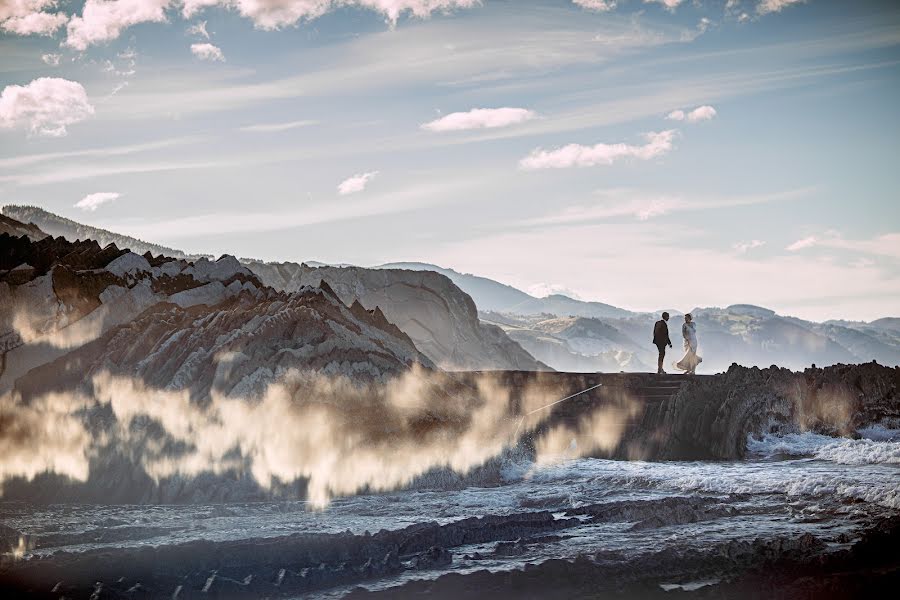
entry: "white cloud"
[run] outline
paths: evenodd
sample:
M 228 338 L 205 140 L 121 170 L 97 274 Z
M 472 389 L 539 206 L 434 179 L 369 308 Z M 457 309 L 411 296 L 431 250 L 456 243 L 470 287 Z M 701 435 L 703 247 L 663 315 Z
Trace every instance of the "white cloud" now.
M 257 28 L 268 30 L 278 29 L 295 24 L 299 21 L 315 19 L 332 10 L 345 6 L 353 6 L 370 9 L 383 15 L 391 23 L 395 25 L 401 14 L 407 13 L 419 18 L 425 18 L 438 11 L 448 11 L 459 8 L 470 8 L 480 4 L 482 0 L 185 0 L 182 13 L 185 18 L 189 18 L 206 7 L 218 5 L 233 7 L 243 16 L 252 20 Z
M 588 9 L 600 12 L 604 12 L 612 10 L 617 6 L 617 0 L 572 0 L 575 4 Z
M 81 16 L 73 16 L 68 24 L 65 45 L 79 51 L 85 51 L 88 46 L 107 42 L 118 38 L 123 30 L 137 24 L 147 22 L 166 22 L 165 10 L 171 6 L 174 0 L 87 0 L 83 8 Z
M 198 58 L 202 60 L 224 62 L 225 60 L 224 56 L 220 48 L 210 43 L 195 43 L 191 45 L 191 52 Z
M 644 3 L 657 3 L 662 5 L 670 11 L 674 11 L 684 0 L 644 0 Z
M 87 195 L 81 200 L 74 205 L 74 207 L 87 211 L 95 211 L 104 204 L 117 200 L 122 194 L 111 192 L 99 192 Z
M 38 35 L 51 36 L 68 21 L 68 16 L 62 12 L 55 13 L 39 12 L 33 12 L 28 14 L 12 17 L 2 22 L 0 26 L 6 32 L 24 36 L 29 35 Z
M 602 143 L 592 146 L 585 146 L 577 144 L 571 144 L 549 151 L 537 149 L 520 161 L 520 168 L 527 169 L 562 168 L 610 165 L 619 159 L 628 158 L 648 160 L 662 155 L 672 150 L 676 129 L 644 134 L 646 141 L 645 145 L 632 145 L 624 143 L 608 144 Z
M 0 21 L 4 21 L 8 19 L 25 16 L 36 12 L 40 12 L 48 8 L 52 8 L 56 6 L 58 0 L 0 0 Z
M 205 39 L 209 40 L 210 36 L 207 30 L 207 21 L 204 20 L 188 28 L 185 32 L 189 35 L 195 35 L 203 37 Z
M 685 121 L 693 123 L 712 119 L 717 115 L 717 111 L 711 106 L 707 105 L 703 105 L 692 110 L 686 113 L 682 110 L 674 110 L 667 115 L 666 120 Z
M 755 239 L 748 242 L 740 242 L 736 243 L 732 246 L 734 250 L 741 254 L 745 254 L 750 250 L 758 248 L 765 245 L 765 241 Z
M 536 117 L 536 113 L 528 109 L 503 107 L 505 108 L 488 109 L 478 108 L 465 112 L 452 113 L 430 122 L 423 124 L 420 128 L 435 132 L 440 132 L 503 127 L 528 121 Z
M 369 172 L 355 175 L 345 180 L 338 185 L 338 191 L 341 195 L 345 195 L 363 191 L 371 179 L 378 175 L 379 171 Z
M 786 251 L 787 250 L 792 252 L 815 246 L 818 242 L 818 239 L 814 236 L 810 236 L 805 238 L 800 239 L 786 247 Z
M 48 65 L 53 66 L 58 66 L 60 62 L 61 58 L 61 54 L 48 53 L 41 56 L 43 62 Z
M 5 87 L 0 98 L 0 128 L 26 127 L 31 134 L 59 137 L 67 134 L 67 126 L 85 119 L 94 113 L 94 108 L 89 102 L 85 89 L 79 83 L 59 78 L 37 78 L 25 86 L 11 85 Z
M 775 12 L 779 12 L 785 8 L 794 4 L 805 2 L 805 0 L 761 0 L 757 6 L 757 13 L 761 15 Z
M 314 125 L 318 123 L 318 121 L 312 120 L 300 120 L 281 123 L 270 123 L 250 125 L 239 128 L 239 131 L 255 133 L 277 132 Z

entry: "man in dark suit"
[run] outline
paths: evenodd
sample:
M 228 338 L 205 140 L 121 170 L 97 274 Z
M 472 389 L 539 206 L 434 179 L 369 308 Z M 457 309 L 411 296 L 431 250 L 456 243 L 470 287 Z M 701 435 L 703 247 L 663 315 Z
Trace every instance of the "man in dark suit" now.
M 667 323 L 669 316 L 669 312 L 662 312 L 662 319 L 655 323 L 653 337 L 653 342 L 657 347 L 659 351 L 658 366 L 658 374 L 665 374 L 663 367 L 666 349 L 666 345 L 671 348 L 672 346 L 668 331 Z

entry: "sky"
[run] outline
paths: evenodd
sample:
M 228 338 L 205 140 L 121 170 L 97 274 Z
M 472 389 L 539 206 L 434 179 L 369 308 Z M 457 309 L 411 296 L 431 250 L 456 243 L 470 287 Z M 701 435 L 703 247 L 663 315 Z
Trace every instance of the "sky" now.
M 557 292 L 637 310 L 757 304 L 801 318 L 867 320 L 900 314 L 900 3 L 894 1 L 734 0 L 0 0 L 0 204 L 33 204 L 81 222 L 193 252 L 265 259 L 371 265 L 416 260 L 496 279 L 539 296 Z

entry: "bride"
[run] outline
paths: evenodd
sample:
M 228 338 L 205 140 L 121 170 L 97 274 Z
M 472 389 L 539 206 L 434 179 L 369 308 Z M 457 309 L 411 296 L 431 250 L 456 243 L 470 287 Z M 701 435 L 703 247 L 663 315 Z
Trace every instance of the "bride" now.
M 681 360 L 674 364 L 675 368 L 685 372 L 687 374 L 694 374 L 697 366 L 703 359 L 697 355 L 698 342 L 696 331 L 696 327 L 691 314 L 685 314 L 684 319 L 685 321 L 682 327 L 683 345 L 685 353 Z

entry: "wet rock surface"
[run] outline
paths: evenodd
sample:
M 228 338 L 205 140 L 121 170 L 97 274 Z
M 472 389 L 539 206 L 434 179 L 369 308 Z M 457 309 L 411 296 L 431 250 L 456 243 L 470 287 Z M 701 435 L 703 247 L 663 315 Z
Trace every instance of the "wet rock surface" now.
M 900 529 L 900 518 L 895 516 L 871 522 L 848 544 L 835 550 L 814 535 L 759 537 L 697 547 L 628 552 L 602 550 L 565 560 L 551 559 L 497 572 L 477 568 L 441 575 L 456 562 L 457 549 L 475 544 L 493 545 L 493 558 L 521 557 L 531 548 L 563 539 L 558 534 L 585 524 L 585 520 L 538 512 L 466 519 L 447 524 L 423 523 L 396 530 L 361 534 L 298 534 L 275 538 L 222 542 L 200 541 L 178 545 L 112 549 L 74 553 L 62 551 L 47 557 L 3 564 L 0 568 L 0 590 L 12 597 L 127 598 L 139 597 L 220 598 L 296 597 L 300 595 L 328 593 L 350 597 L 526 598 L 567 597 L 662 597 L 666 589 L 678 596 L 705 597 L 821 597 L 848 598 L 864 590 L 889 589 L 900 572 L 900 553 L 896 543 Z M 598 523 L 647 518 L 654 513 L 669 525 L 683 520 L 673 509 L 703 520 L 720 498 L 671 498 L 664 501 L 633 502 L 631 507 L 595 505 L 569 512 Z M 407 583 L 372 591 L 355 586 L 398 576 L 408 572 Z M 463 555 L 461 561 L 475 566 L 487 556 Z
M 491 598 L 683 598 L 858 598 L 862 595 L 892 593 L 900 579 L 900 552 L 896 543 L 900 535 L 900 518 L 894 517 L 871 526 L 851 548 L 828 552 L 823 542 L 810 535 L 793 538 L 756 539 L 716 545 L 701 551 L 664 550 L 626 559 L 614 553 L 600 552 L 592 556 L 581 555 L 572 560 L 551 560 L 519 570 L 495 573 L 484 570 L 465 575 L 447 574 L 430 581 L 417 581 L 375 592 L 360 588 L 353 590 L 346 598 L 453 598 L 468 597 Z
M 671 498 L 663 500 L 616 505 L 585 506 L 560 516 L 544 511 L 472 517 L 445 524 L 422 522 L 394 531 L 380 531 L 374 534 L 297 534 L 284 537 L 223 542 L 200 541 L 172 546 L 109 549 L 72 553 L 66 551 L 11 564 L 0 570 L 0 589 L 34 597 L 46 596 L 54 588 L 72 598 L 90 597 L 99 581 L 107 598 L 127 597 L 137 583 L 148 597 L 170 596 L 181 585 L 180 597 L 208 597 L 201 594 L 215 590 L 225 597 L 245 598 L 290 594 L 332 588 L 400 572 L 442 569 L 452 564 L 454 549 L 475 544 L 494 544 L 497 556 L 520 556 L 528 546 L 552 543 L 560 538 L 554 534 L 590 522 L 629 522 L 655 515 L 663 524 L 710 518 L 710 512 L 720 501 L 714 498 Z M 108 530 L 94 529 L 68 540 L 52 535 L 31 539 L 32 548 L 54 544 L 74 544 L 103 535 L 129 537 L 133 528 L 112 525 Z M 756 549 L 731 551 L 735 555 L 758 553 Z

